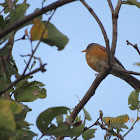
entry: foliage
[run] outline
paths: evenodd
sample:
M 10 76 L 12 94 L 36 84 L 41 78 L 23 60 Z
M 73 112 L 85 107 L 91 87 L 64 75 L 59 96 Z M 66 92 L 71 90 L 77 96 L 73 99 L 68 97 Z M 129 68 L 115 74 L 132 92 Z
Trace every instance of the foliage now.
M 31 75 L 39 71 L 45 72 L 45 70 L 40 58 L 35 57 L 34 54 L 39 45 L 37 45 L 35 50 L 32 50 L 31 54 L 26 56 L 39 60 L 40 67 L 37 69 L 34 68 L 35 63 L 30 63 L 31 61 L 27 62 L 23 74 L 20 74 L 17 66 L 13 57 L 12 50 L 14 46 L 14 42 L 27 39 L 31 42 L 31 46 L 33 41 L 43 42 L 47 45 L 53 46 L 57 46 L 59 51 L 64 49 L 69 40 L 67 36 L 62 33 L 49 21 L 42 20 L 42 16 L 39 15 L 38 17 L 25 23 L 15 30 L 0 38 L 0 45 L 4 47 L 0 47 L 0 113 L 0 139 L 15 140 L 17 139 L 22 140 L 31 140 L 36 134 L 29 129 L 31 124 L 25 121 L 26 116 L 31 110 L 28 106 L 23 104 L 23 102 L 32 102 L 38 99 L 43 99 L 47 97 L 46 90 L 43 83 L 35 80 L 33 82 Z M 74 121 L 70 119 L 71 111 L 69 108 L 62 106 L 64 107 L 53 107 L 47 109 L 39 115 L 36 121 L 36 125 L 43 135 L 56 137 L 60 136 L 64 137 L 66 136 L 72 139 L 77 139 L 80 135 L 85 140 L 87 140 L 95 137 L 96 129 L 86 128 L 86 121 L 92 121 L 90 114 L 83 107 L 84 116 L 84 120 L 82 121 L 80 116 L 77 116 Z M 26 17 L 26 12 L 30 5 L 25 1 L 22 3 L 18 3 L 18 0 L 5 0 L 5 2 L 0 4 L 3 9 L 0 15 L 0 32 L 6 29 L 18 21 Z M 118 136 L 117 134 L 128 128 L 126 124 L 129 120 L 129 116 L 125 114 L 117 117 L 104 117 L 101 113 L 99 117 L 93 126 L 96 125 L 103 126 L 101 127 L 107 131 L 107 136 Z M 131 110 L 137 110 L 140 108 L 139 101 L 139 91 L 133 91 L 130 95 L 128 99 L 128 104 Z M 15 40 L 15 33 L 27 26 L 32 25 L 30 30 L 26 29 L 24 34 L 22 38 Z M 123 4 L 134 5 L 140 8 L 140 2 L 137 2 L 137 0 L 128 0 L 123 2 Z M 29 69 L 29 73 L 27 73 L 27 69 Z M 36 8 L 35 12 L 39 10 Z M 108 128 L 107 130 L 106 125 Z
M 9 88 L 5 94 L 4 92 L 4 96 L 1 96 L 0 103 L 0 113 L 1 111 L 0 118 L 0 133 L 1 139 L 30 139 L 38 135 L 28 129 L 31 124 L 30 124 L 24 120 L 28 112 L 32 110 L 25 105 L 21 102 L 32 102 L 38 99 L 38 98 L 43 99 L 46 97 L 46 90 L 43 83 L 38 81 L 31 81 L 33 77 L 29 75 L 18 82 Z M 18 69 L 12 55 L 12 50 L 14 46 L 15 38 L 15 33 L 24 27 L 33 24 L 33 25 L 30 31 L 30 37 L 27 30 L 25 30 L 25 35 L 19 40 L 23 40 L 28 39 L 32 42 L 32 41 L 39 40 L 47 44 L 58 47 L 58 50 L 62 50 L 68 42 L 68 38 L 59 31 L 54 25 L 47 21 L 42 21 L 42 16 L 36 18 L 32 21 L 28 22 L 19 28 L 0 39 L 0 43 L 3 47 L 0 48 L 0 89 L 1 92 L 9 86 L 15 79 L 15 81 L 19 79 L 24 75 L 18 74 Z M 13 2 L 9 0 L 6 0 L 5 3 L 0 3 L 3 8 L 3 14 L 0 15 L 0 31 L 4 30 L 15 22 L 25 17 L 26 15 L 26 10 L 31 6 L 25 2 L 19 4 L 16 0 Z M 29 69 L 30 73 L 34 68 L 34 62 Z M 13 75 L 15 78 L 10 79 Z M 38 9 L 34 10 L 37 11 Z

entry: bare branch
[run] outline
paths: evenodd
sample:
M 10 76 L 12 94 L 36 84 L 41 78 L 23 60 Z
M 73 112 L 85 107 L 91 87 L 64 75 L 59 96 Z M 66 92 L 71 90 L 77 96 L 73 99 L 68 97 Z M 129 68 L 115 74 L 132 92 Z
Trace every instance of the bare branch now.
M 112 14 L 114 11 L 114 10 L 111 0 L 107 0 L 110 8 Z
M 137 118 L 136 120 L 131 127 L 123 136 L 123 138 L 131 131 L 138 120 Z
M 134 47 L 134 49 L 136 49 L 140 56 L 140 51 L 136 43 L 135 45 L 134 45 L 127 40 L 126 39 L 127 45 L 130 45 Z
M 49 11 L 54 10 L 61 6 L 62 6 L 71 2 L 78 1 L 76 0 L 59 0 L 55 2 L 37 11 L 31 14 L 16 22 L 15 22 L 10 26 L 4 30 L 0 32 L 0 39 L 9 33 L 13 31 L 19 27 L 30 21 L 35 18 Z
M 139 116 L 138 118 L 139 109 L 137 109 L 137 119 L 136 120 L 131 127 L 123 136 L 123 138 L 132 130 L 137 121 L 139 122 Z
M 110 60 L 111 62 L 109 63 L 113 64 L 115 51 L 116 49 L 117 39 L 118 25 L 117 23 L 118 19 L 118 15 L 120 8 L 122 4 L 122 0 L 118 0 L 118 2 L 116 6 L 115 10 L 112 14 L 112 20 L 113 28 L 112 43 L 111 47 Z
M 120 72 L 131 74 L 136 75 L 140 75 L 140 72 L 136 72 L 132 71 L 124 70 L 117 69 L 113 67 L 112 69 Z
M 118 2 L 114 12 L 116 13 L 114 14 L 118 14 L 120 10 L 122 4 L 122 0 L 118 0 Z

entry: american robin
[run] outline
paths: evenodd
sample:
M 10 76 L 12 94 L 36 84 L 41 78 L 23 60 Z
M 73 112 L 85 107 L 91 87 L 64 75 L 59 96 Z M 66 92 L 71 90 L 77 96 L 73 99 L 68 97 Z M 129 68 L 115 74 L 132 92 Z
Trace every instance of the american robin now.
M 106 65 L 107 59 L 107 57 L 106 48 L 100 45 L 95 43 L 90 43 L 92 44 L 89 44 L 86 50 L 85 50 L 81 52 L 86 52 L 86 60 L 89 66 L 94 70 L 100 73 L 105 65 Z M 118 59 L 116 57 L 114 58 L 113 67 L 114 69 L 111 70 L 111 74 L 112 74 L 124 80 L 129 84 L 135 89 L 136 89 L 136 90 L 140 88 L 140 81 L 134 77 L 127 73 L 123 72 L 125 69 Z

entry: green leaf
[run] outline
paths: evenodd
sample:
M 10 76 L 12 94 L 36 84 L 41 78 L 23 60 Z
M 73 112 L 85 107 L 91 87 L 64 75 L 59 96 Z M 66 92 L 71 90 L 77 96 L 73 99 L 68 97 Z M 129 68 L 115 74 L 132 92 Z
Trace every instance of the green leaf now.
M 0 91 L 1 91 L 5 88 L 10 84 L 11 84 L 11 76 L 17 74 L 18 72 L 18 70 L 16 66 L 15 61 L 14 61 L 12 56 L 11 53 L 12 46 L 11 45 L 7 45 L 1 49 L 0 50 L 0 57 L 4 58 L 0 60 L 2 61 L 0 64 L 0 74 L 1 72 L 0 81 Z
M 59 50 L 65 49 L 64 48 L 68 42 L 70 40 L 66 37 L 68 36 L 66 36 L 57 29 L 53 24 L 49 23 L 47 26 L 48 32 L 48 37 L 45 39 L 43 39 L 43 42 L 52 46 L 57 46 L 58 47 L 58 51 Z M 47 21 L 43 21 L 43 24 L 46 25 Z
M 85 123 L 82 124 L 78 126 L 70 128 L 70 125 L 66 124 L 67 123 L 63 123 L 57 127 L 53 125 L 48 128 L 45 134 L 46 135 L 53 135 L 57 137 L 58 136 L 67 136 L 71 137 L 76 136 L 80 136 L 82 133 L 84 129 Z
M 23 108 L 21 112 L 15 115 L 16 127 L 18 129 L 24 128 L 29 129 L 28 125 L 29 127 L 30 124 L 25 121 L 25 118 L 28 112 L 32 110 L 27 106 L 22 104 L 22 108 Z
M 60 115 L 56 116 L 56 121 L 59 126 L 62 122 L 63 124 L 63 115 Z
M 44 134 L 46 134 L 47 128 L 48 130 L 48 125 L 50 125 L 52 120 L 57 116 L 59 115 L 66 114 L 69 109 L 70 108 L 64 107 L 52 107 L 54 108 L 50 108 L 41 113 L 38 117 L 36 123 L 39 130 Z
M 75 119 L 75 121 L 77 124 L 80 120 L 81 122 L 81 116 L 79 115 L 80 116 L 77 115 Z M 68 115 L 67 119 L 69 117 Z
M 36 136 L 38 135 L 33 132 L 29 130 L 21 129 L 23 130 L 16 130 L 15 134 L 12 135 L 12 140 L 32 140 L 34 136 Z
M 10 24 L 13 24 L 13 22 L 17 21 L 23 18 L 25 14 L 27 9 L 28 9 L 29 5 L 30 4 L 25 3 L 17 5 L 15 9 L 12 9 L 12 10 L 10 14 Z M 16 15 L 16 16 L 15 17 L 15 15 Z
M 22 133 L 23 138 L 20 138 L 20 140 L 32 140 L 34 136 L 37 136 L 37 134 L 29 130 L 22 130 L 21 135 Z M 19 135 L 19 132 L 18 133 Z M 17 139 L 18 139 L 18 138 L 17 137 Z
M 9 12 L 10 12 L 8 5 L 8 0 L 5 0 L 5 3 L 0 3 L 1 7 L 2 5 L 4 9 L 4 13 L 7 14 Z M 18 1 L 19 0 L 14 0 L 13 2 L 12 0 L 13 6 L 14 8 L 15 6 Z
M 129 107 L 131 110 L 135 110 L 139 108 L 139 99 L 138 101 L 139 96 L 139 92 L 138 91 L 134 91 L 129 95 L 128 102 Z
M 26 81 L 22 86 L 17 88 L 14 93 L 14 98 L 15 96 L 16 101 L 21 102 L 31 102 L 39 98 L 43 98 L 42 99 L 46 97 L 46 92 L 45 88 L 41 88 L 44 86 L 46 86 L 42 83 L 37 81 L 29 82 Z
M 84 107 L 83 110 L 85 115 L 85 119 L 89 120 L 90 122 L 92 119 L 90 115 L 85 109 Z
M 97 129 L 89 129 L 85 131 L 82 135 L 82 136 L 84 140 L 88 140 L 95 137 L 95 135 L 94 134 Z
M 123 1 L 123 4 L 134 5 L 138 7 L 139 9 L 140 7 L 140 2 L 137 2 L 137 0 L 126 0 L 128 1 Z
M 6 23 L 2 15 L 0 15 L 0 31 L 1 31 L 6 27 Z
M 13 115 L 19 113 L 22 109 L 22 107 L 16 103 L 15 102 L 3 99 L 0 99 L 0 130 L 15 130 L 16 126 L 15 128 L 16 124 L 15 126 L 15 120 Z
M 19 114 L 22 110 L 22 106 L 13 101 L 11 102 L 10 102 L 9 106 L 11 110 L 14 115 Z

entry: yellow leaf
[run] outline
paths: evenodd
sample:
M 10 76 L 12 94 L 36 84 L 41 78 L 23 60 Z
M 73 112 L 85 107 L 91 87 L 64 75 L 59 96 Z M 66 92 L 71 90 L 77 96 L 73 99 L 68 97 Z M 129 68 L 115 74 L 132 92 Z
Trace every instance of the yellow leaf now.
M 32 27 L 30 32 L 31 36 L 31 40 L 33 41 L 36 40 L 40 40 L 41 39 L 41 35 L 44 39 L 47 38 L 48 34 L 48 30 L 46 29 L 45 28 L 45 27 L 40 20 L 41 19 L 34 19 L 33 22 L 34 23 Z M 43 31 L 45 30 L 45 32 Z M 44 32 L 44 34 L 42 33 Z M 43 37 L 42 35 L 43 34 Z

